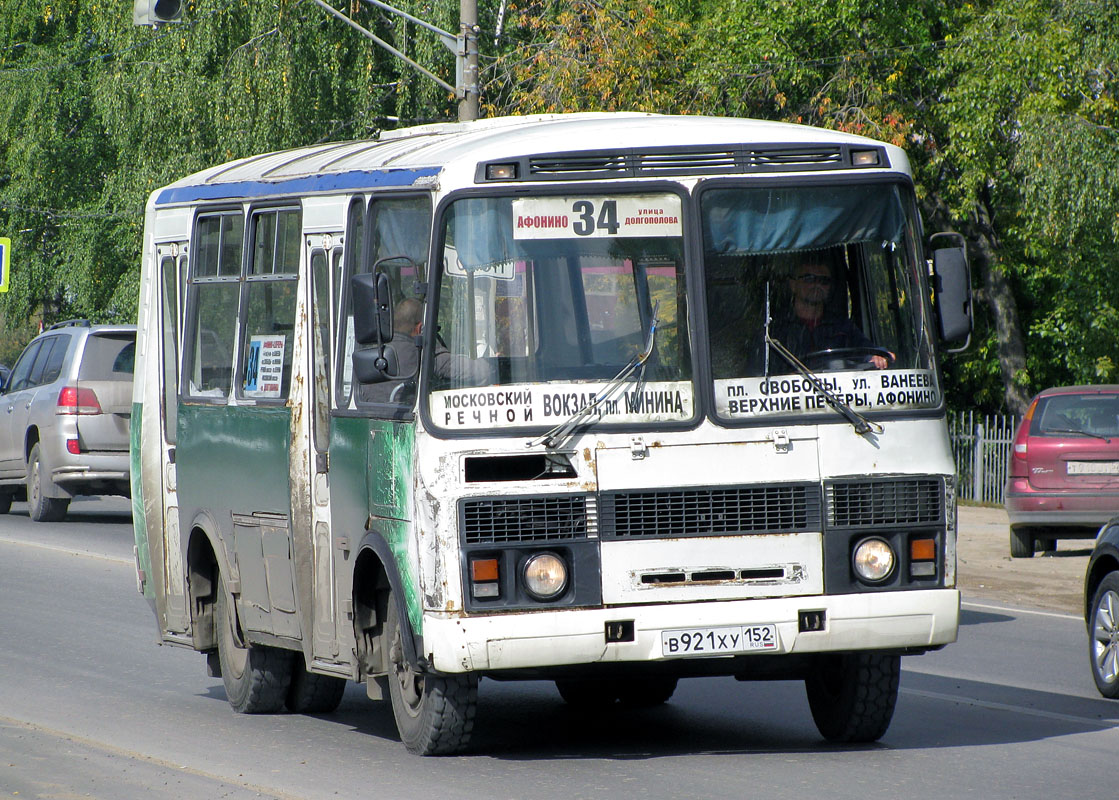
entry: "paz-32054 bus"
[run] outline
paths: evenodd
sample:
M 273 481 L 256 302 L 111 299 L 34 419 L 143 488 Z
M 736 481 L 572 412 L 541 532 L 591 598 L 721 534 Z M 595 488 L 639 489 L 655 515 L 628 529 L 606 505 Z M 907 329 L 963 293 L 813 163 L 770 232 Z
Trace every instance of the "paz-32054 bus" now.
M 132 435 L 133 489 L 139 586 L 154 608 L 162 642 L 200 650 L 239 712 L 329 712 L 351 679 L 390 701 L 402 740 L 413 753 L 449 753 L 467 746 L 480 678 L 553 680 L 566 703 L 602 708 L 664 703 L 682 678 L 803 679 L 815 724 L 827 740 L 870 741 L 887 731 L 897 697 L 900 657 L 942 647 L 957 636 L 954 482 L 937 348 L 966 338 L 970 329 L 968 274 L 962 244 L 950 236 L 927 251 L 904 151 L 866 138 L 802 127 L 741 120 L 626 114 L 579 114 L 434 125 L 382 134 L 378 140 L 322 145 L 237 160 L 154 191 L 146 210 Z

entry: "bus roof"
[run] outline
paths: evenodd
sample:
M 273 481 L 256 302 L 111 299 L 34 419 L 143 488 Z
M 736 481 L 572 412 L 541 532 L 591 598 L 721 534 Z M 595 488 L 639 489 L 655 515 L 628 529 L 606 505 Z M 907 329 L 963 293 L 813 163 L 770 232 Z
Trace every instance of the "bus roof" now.
M 754 163 L 775 164 L 784 172 L 849 166 L 843 158 L 821 161 L 821 153 L 840 153 L 853 146 L 884 150 L 886 166 L 908 173 L 908 161 L 901 149 L 859 136 L 801 125 L 731 118 L 605 112 L 504 117 L 457 123 L 442 123 L 382 132 L 378 139 L 322 144 L 239 159 L 195 173 L 154 192 L 152 202 L 157 206 L 209 200 L 249 199 L 273 195 L 355 191 L 372 188 L 407 187 L 445 175 L 457 186 L 473 184 L 481 164 L 546 156 L 543 170 L 531 167 L 532 180 L 634 177 L 630 161 L 650 153 L 655 167 L 641 172 L 641 177 L 735 172 L 727 166 L 743 162 L 742 153 L 748 153 Z

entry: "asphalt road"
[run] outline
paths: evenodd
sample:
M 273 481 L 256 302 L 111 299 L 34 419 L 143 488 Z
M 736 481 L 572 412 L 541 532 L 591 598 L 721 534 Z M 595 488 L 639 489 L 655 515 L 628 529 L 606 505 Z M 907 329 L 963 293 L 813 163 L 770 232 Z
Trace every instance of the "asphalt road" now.
M 388 706 L 368 701 L 359 687 L 350 687 L 339 711 L 331 716 L 241 716 L 229 710 L 220 679 L 207 678 L 200 654 L 157 645 L 154 618 L 134 585 L 127 506 L 119 501 L 74 502 L 72 521 L 56 525 L 33 525 L 20 504 L 0 524 L 0 793 L 23 798 L 329 798 L 385 795 L 450 798 L 754 797 L 777 798 L 937 798 L 975 794 L 987 798 L 1091 797 L 1109 791 L 1119 736 L 1119 705 L 1098 697 L 1087 670 L 1084 622 L 1060 611 L 1022 609 L 967 592 L 959 641 L 939 652 L 906 659 L 894 723 L 879 745 L 852 747 L 827 746 L 817 735 L 799 682 L 741 684 L 729 679 L 684 680 L 670 704 L 658 709 L 583 716 L 563 705 L 551 683 L 483 683 L 472 751 L 463 757 L 427 759 L 409 756 L 396 738 Z

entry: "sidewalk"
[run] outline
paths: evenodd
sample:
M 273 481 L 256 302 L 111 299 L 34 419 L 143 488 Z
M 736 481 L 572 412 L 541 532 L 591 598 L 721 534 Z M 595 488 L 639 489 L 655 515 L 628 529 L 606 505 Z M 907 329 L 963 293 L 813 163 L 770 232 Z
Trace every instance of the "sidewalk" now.
M 1009 554 L 1009 530 L 1006 512 L 1001 508 L 960 505 L 958 512 L 958 585 L 966 602 L 1005 603 L 1070 614 L 1083 618 L 1083 583 L 1089 557 L 1094 542 L 1090 539 L 1060 540 L 1056 552 L 1036 555 L 1030 559 L 1012 559 Z

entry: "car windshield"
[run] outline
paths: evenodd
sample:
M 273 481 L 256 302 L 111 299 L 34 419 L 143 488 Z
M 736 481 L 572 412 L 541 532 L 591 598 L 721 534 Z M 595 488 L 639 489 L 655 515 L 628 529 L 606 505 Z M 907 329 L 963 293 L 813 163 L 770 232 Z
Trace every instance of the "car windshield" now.
M 673 194 L 560 197 L 464 198 L 455 202 L 444 217 L 444 249 L 438 297 L 438 330 L 431 370 L 429 409 L 436 424 L 450 428 L 554 425 L 600 400 L 587 423 L 680 421 L 694 416 L 688 339 L 680 196 Z M 608 400 L 601 393 L 651 343 L 651 353 Z
M 804 376 L 805 368 L 820 377 L 823 388 L 858 412 L 881 409 L 935 407 L 941 399 L 933 362 L 924 263 L 920 256 L 918 223 L 912 203 L 897 184 L 848 184 L 835 186 L 732 187 L 708 190 L 702 194 L 701 211 L 712 371 L 718 416 L 733 420 L 778 414 L 834 413 L 823 395 Z
M 1079 394 L 1051 395 L 1041 404 L 1035 413 L 1031 431 L 1032 435 L 1053 436 L 1082 435 L 1092 437 L 1113 437 L 1119 435 L 1119 395 L 1091 393 Z

